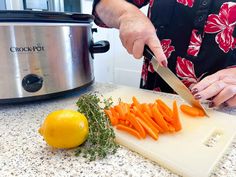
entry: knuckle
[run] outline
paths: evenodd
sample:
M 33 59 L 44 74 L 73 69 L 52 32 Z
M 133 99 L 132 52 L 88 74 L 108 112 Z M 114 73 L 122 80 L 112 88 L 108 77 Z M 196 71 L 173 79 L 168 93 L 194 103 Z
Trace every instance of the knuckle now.
M 225 88 L 225 91 L 227 94 L 234 95 L 236 94 L 236 90 L 235 86 L 229 86 Z
M 224 82 L 220 81 L 216 81 L 218 82 L 215 82 L 214 86 L 215 90 L 222 90 L 225 86 Z

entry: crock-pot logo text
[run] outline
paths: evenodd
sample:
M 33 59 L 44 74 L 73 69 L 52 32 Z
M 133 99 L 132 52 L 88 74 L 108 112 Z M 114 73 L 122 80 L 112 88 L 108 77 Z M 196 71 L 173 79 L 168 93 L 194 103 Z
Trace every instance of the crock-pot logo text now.
M 39 44 L 32 46 L 14 46 L 10 47 L 10 52 L 14 53 L 18 53 L 21 52 L 19 53 L 26 52 L 40 52 L 45 50 L 44 46 L 43 46 Z

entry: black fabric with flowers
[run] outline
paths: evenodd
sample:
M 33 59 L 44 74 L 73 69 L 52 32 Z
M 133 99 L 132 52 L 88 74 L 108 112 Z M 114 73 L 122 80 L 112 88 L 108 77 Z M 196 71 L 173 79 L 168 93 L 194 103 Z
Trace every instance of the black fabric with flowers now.
M 182 81 L 186 86 L 190 88 L 205 76 L 215 73 L 219 70 L 231 67 L 236 67 L 236 1 L 214 0 L 133 0 L 128 1 L 140 8 L 149 3 L 148 16 L 157 30 L 157 34 L 161 42 L 163 50 L 168 59 L 168 66 Z M 167 92 L 174 92 L 160 77 L 153 69 L 152 65 L 148 60 L 144 59 L 141 77 L 140 87 L 146 89 Z M 97 17 L 95 21 L 98 25 L 105 26 L 93 10 L 94 15 Z M 94 5 L 99 1 L 95 1 Z

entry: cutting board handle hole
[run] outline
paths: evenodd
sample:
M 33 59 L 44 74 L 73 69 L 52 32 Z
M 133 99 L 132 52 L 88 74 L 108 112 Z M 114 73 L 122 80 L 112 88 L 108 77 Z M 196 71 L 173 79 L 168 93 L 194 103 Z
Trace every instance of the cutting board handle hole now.
M 209 135 L 211 136 L 207 136 L 209 137 L 204 141 L 204 145 L 208 147 L 212 147 L 216 146 L 216 145 L 219 141 L 223 135 L 223 132 L 219 130 L 215 130 Z

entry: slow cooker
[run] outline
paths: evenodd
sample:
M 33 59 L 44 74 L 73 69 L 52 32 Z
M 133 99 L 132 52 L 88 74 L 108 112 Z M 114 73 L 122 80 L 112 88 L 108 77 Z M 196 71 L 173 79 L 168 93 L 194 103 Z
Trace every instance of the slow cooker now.
M 92 29 L 93 16 L 88 14 L 53 12 L 31 11 L 0 11 L 0 99 L 0 104 L 29 101 L 54 97 L 60 95 L 85 87 L 93 83 L 94 79 L 93 64 L 94 53 L 102 53 L 109 50 L 109 41 L 101 41 L 94 43 L 92 33 L 97 30 Z

